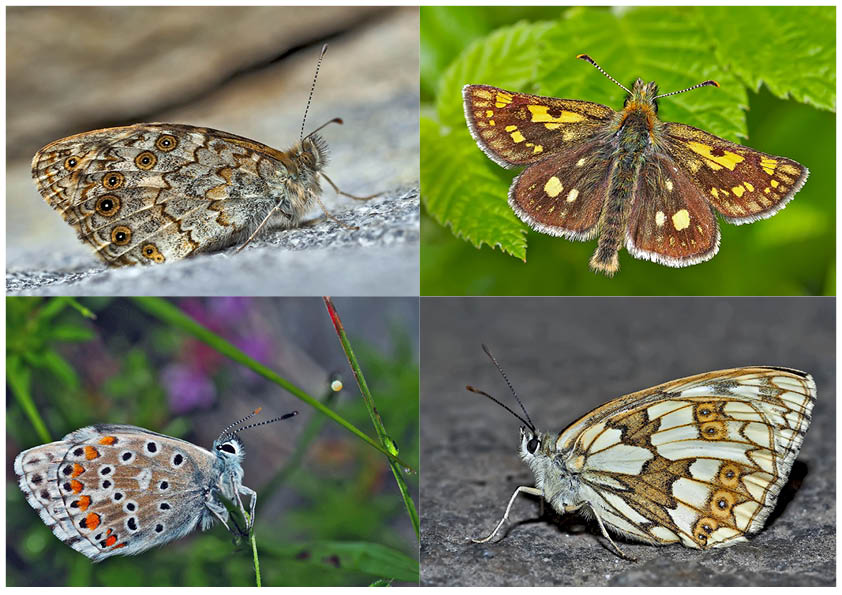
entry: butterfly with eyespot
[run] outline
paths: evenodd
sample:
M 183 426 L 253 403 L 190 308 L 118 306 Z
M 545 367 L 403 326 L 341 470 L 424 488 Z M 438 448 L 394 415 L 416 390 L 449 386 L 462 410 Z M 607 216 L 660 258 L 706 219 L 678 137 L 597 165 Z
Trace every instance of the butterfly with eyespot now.
M 246 535 L 254 525 L 257 493 L 243 484 L 244 447 L 237 434 L 244 430 L 294 417 L 297 411 L 263 422 L 237 427 L 258 413 L 258 409 L 251 414 L 228 426 L 214 442 L 211 452 L 189 442 L 130 425 L 100 424 L 76 430 L 58 441 L 28 449 L 15 457 L 14 470 L 27 500 L 43 521 L 61 541 L 96 562 L 114 555 L 134 555 L 186 535 L 198 527 L 206 531 L 218 520 L 235 535 L 228 523 L 229 513 L 223 499 L 236 504 L 246 522 Z M 248 511 L 243 504 L 243 497 L 250 499 Z
M 774 507 L 808 431 L 817 388 L 810 374 L 788 368 L 756 366 L 709 372 L 669 382 L 615 399 L 588 413 L 559 433 L 538 431 L 499 364 L 484 344 L 483 349 L 506 380 L 525 417 L 486 393 L 468 385 L 468 390 L 488 397 L 522 422 L 519 454 L 535 476 L 535 487 L 521 486 L 514 491 L 502 519 L 486 538 L 472 540 L 480 544 L 491 540 L 503 526 L 519 493 L 539 496 L 560 514 L 577 512 L 596 519 L 602 533 L 622 557 L 631 559 L 613 542 L 607 530 L 633 540 L 658 545 L 677 544 L 701 550 L 733 546 L 761 530 Z
M 237 245 L 242 249 L 264 228 L 285 229 L 296 227 L 316 203 L 335 223 L 350 229 L 358 229 L 336 220 L 322 205 L 320 179 L 326 180 L 339 194 L 363 201 L 375 196 L 359 197 L 340 191 L 324 171 L 328 158 L 327 144 L 317 132 L 330 123 L 343 123 L 336 117 L 304 137 L 305 112 L 300 138 L 288 151 L 281 151 L 244 137 L 214 129 L 181 124 L 147 123 L 91 131 L 56 140 L 39 150 L 32 160 L 32 175 L 41 196 L 77 231 L 80 239 L 93 248 L 97 256 L 111 266 L 164 263 Z M 327 46 L 323 47 L 319 60 L 320 65 Z

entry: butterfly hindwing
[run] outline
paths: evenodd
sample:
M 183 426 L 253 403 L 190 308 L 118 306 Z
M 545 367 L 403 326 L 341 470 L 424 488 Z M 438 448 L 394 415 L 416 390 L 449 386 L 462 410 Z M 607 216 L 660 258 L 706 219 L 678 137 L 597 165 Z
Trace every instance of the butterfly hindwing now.
M 552 235 L 578 240 L 587 240 L 597 233 L 597 223 L 610 186 L 610 169 L 605 158 L 597 150 L 596 141 L 582 142 L 565 154 L 528 166 L 516 179 L 509 190 L 509 204 L 518 216 L 535 230 Z
M 716 219 L 709 203 L 692 178 L 667 155 L 653 155 L 651 159 L 642 166 L 626 226 L 626 247 L 633 256 L 675 267 L 695 264 L 712 258 L 718 250 L 720 233 Z

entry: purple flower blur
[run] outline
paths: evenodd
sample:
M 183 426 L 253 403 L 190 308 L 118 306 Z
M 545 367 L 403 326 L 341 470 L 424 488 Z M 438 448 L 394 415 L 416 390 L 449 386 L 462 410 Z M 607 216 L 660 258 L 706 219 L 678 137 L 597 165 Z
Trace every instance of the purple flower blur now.
M 166 367 L 161 374 L 162 383 L 167 393 L 171 411 L 176 414 L 182 414 L 197 409 L 209 407 L 215 402 L 216 390 L 214 384 L 202 371 L 181 363 L 175 363 Z

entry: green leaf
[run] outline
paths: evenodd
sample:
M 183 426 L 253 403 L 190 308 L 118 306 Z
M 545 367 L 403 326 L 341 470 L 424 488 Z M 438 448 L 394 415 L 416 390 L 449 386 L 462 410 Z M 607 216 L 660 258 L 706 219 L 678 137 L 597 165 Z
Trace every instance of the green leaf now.
M 462 105 L 462 87 L 466 84 L 487 84 L 515 90 L 524 90 L 537 75 L 537 67 L 540 54 L 538 40 L 552 26 L 552 22 L 530 23 L 522 22 L 512 26 L 502 28 L 470 45 L 450 66 L 442 77 L 437 91 L 437 109 L 439 120 L 444 125 L 462 128 L 466 127 Z
M 50 327 L 50 337 L 54 340 L 72 342 L 79 342 L 92 340 L 96 335 L 92 329 L 76 324 L 59 324 Z
M 710 41 L 704 30 L 689 18 L 686 9 L 672 8 L 633 9 L 622 14 L 591 9 L 576 10 L 570 18 L 558 22 L 541 40 L 546 50 L 541 52 L 539 84 L 539 93 L 543 95 L 592 101 L 621 111 L 626 93 L 587 63 L 576 59 L 577 54 L 587 53 L 609 74 L 626 86 L 630 86 L 637 77 L 657 83 L 661 93 L 684 89 L 708 79 L 717 79 L 721 88 L 707 87 L 659 100 L 659 118 L 665 121 L 677 121 L 701 128 L 734 141 L 747 135 L 744 107 L 747 103 L 746 90 L 739 80 L 710 59 Z
M 694 8 L 695 19 L 706 31 L 709 37 L 716 40 L 714 46 L 717 59 L 721 67 L 731 69 L 755 92 L 764 83 L 773 94 L 782 99 L 792 98 L 825 110 L 835 111 L 836 70 L 835 41 L 835 7 L 831 6 L 721 7 Z
M 491 168 L 495 167 L 475 145 L 466 127 L 447 134 L 441 132 L 437 122 L 423 116 L 420 120 L 421 154 L 421 178 L 422 200 L 427 210 L 440 224 L 450 226 L 454 234 L 469 241 L 478 249 L 484 243 L 493 247 L 498 246 L 504 252 L 525 261 L 526 250 L 526 226 L 519 221 L 507 204 L 507 183 L 496 176 Z
M 380 578 L 384 577 L 405 582 L 417 582 L 419 577 L 419 562 L 400 551 L 377 543 L 361 542 L 340 542 L 322 541 L 299 545 L 280 545 L 270 544 L 261 546 L 262 550 L 276 557 L 304 560 L 311 564 L 323 566 L 327 569 L 341 568 L 346 571 L 352 570 Z

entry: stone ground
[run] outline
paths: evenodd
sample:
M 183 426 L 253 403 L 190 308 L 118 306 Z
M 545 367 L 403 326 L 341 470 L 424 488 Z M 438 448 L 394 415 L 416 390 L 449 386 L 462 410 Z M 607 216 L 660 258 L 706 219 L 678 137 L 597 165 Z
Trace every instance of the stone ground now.
M 8 92 L 7 187 L 7 292 L 12 295 L 414 295 L 419 293 L 418 105 L 418 9 L 240 7 L 196 8 L 180 7 L 60 8 L 10 8 Z M 329 41 L 307 122 L 308 131 L 334 117 L 343 117 L 344 126 L 330 126 L 322 132 L 332 154 L 325 172 L 346 192 L 362 195 L 380 192 L 381 196 L 363 204 L 325 190 L 322 200 L 334 216 L 361 229 L 352 232 L 324 219 L 317 208 L 309 216 L 315 222 L 302 229 L 267 233 L 238 255 L 233 249 L 156 267 L 107 269 L 39 195 L 30 177 L 30 158 L 41 146 L 61 136 L 101 127 L 144 121 L 175 122 L 213 127 L 286 149 L 298 135 L 320 47 Z M 132 31 L 117 36 L 85 36 L 85 27 L 107 32 L 114 21 L 132 21 Z M 79 31 L 78 37 L 49 35 L 55 29 Z M 46 70 L 30 68 L 36 61 L 50 64 Z M 52 40 L 45 48 L 37 43 L 40 36 Z M 168 39 L 169 49 L 149 42 Z
M 836 561 L 835 309 L 833 298 L 473 298 L 423 298 L 422 302 L 421 457 L 421 554 L 422 584 L 432 586 L 798 586 L 835 585 Z M 486 536 L 499 520 L 516 486 L 534 485 L 532 475 L 517 455 L 520 422 L 483 397 L 464 391 L 469 383 L 516 407 L 505 384 L 481 350 L 484 341 L 504 367 L 540 430 L 558 430 L 609 399 L 666 381 L 706 371 L 755 364 L 774 364 L 810 371 L 817 382 L 818 394 L 811 427 L 789 479 L 764 530 L 744 544 L 703 552 L 678 546 L 658 547 L 614 539 L 637 563 L 618 558 L 595 525 L 574 516 L 541 515 L 537 498 L 521 495 L 512 508 L 510 522 L 492 544 L 472 544 L 466 538 Z

